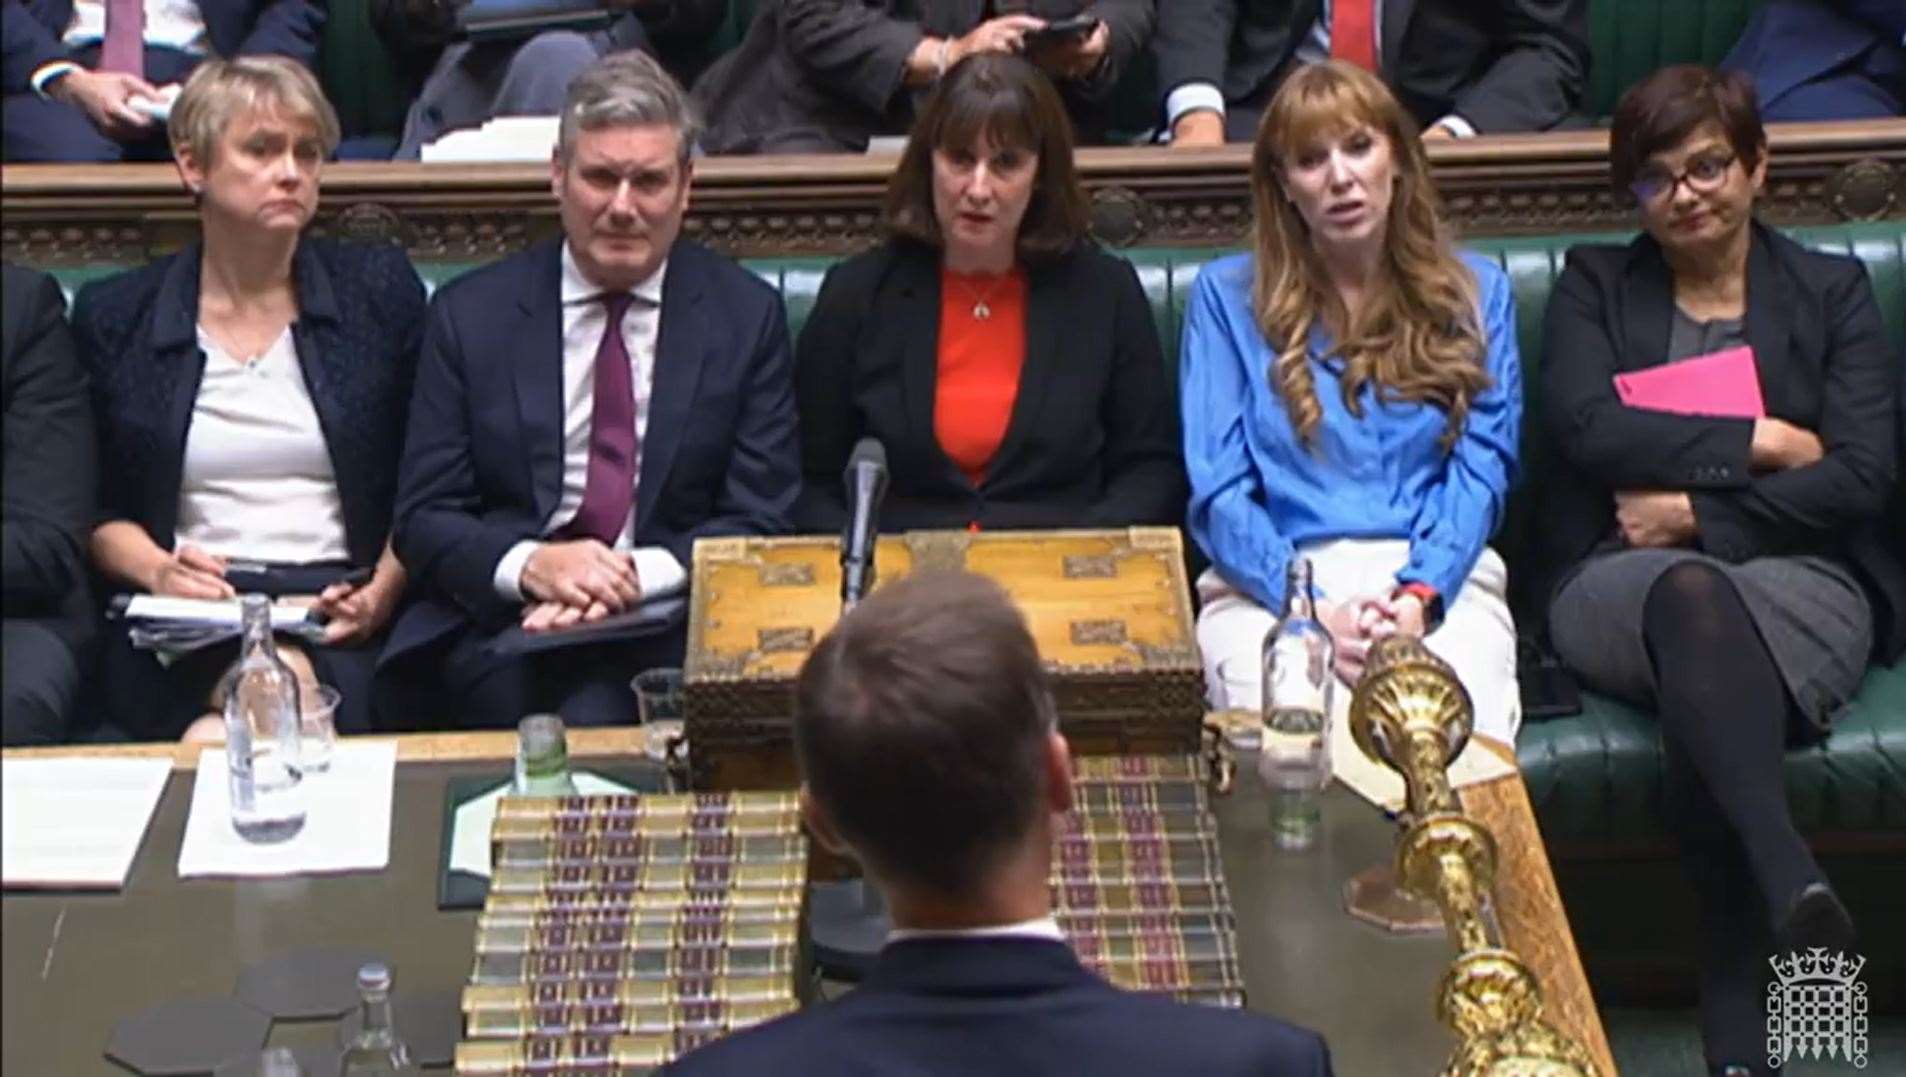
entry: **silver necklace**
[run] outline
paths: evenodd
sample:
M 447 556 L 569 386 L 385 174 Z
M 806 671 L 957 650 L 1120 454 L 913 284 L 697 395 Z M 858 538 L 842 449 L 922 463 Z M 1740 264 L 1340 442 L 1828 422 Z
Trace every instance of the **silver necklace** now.
M 979 321 L 989 320 L 991 315 L 989 301 L 998 290 L 1011 279 L 1011 270 L 995 280 L 983 293 L 973 288 L 963 279 L 949 275 L 948 279 L 952 280 L 960 286 L 974 302 L 971 311 L 972 318 Z

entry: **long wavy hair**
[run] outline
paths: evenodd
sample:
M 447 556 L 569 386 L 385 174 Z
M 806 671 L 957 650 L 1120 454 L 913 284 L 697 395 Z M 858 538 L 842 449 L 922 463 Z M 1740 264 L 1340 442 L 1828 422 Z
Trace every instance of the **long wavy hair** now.
M 1267 374 L 1301 440 L 1311 445 L 1323 416 L 1307 351 L 1310 333 L 1321 317 L 1346 367 L 1341 383 L 1346 408 L 1361 418 L 1357 394 L 1371 381 L 1384 398 L 1434 403 L 1448 414 L 1442 444 L 1446 452 L 1460 436 L 1472 398 L 1488 386 L 1475 278 L 1459 258 L 1444 219 L 1415 123 L 1378 78 L 1356 65 L 1333 61 L 1302 67 L 1286 79 L 1269 104 L 1258 129 L 1253 151 L 1254 251 L 1253 309 L 1259 328 L 1278 353 Z M 1383 260 L 1359 311 L 1350 313 L 1327 275 L 1321 251 L 1284 187 L 1283 170 L 1304 148 L 1364 126 L 1388 140 L 1397 180 L 1387 220 Z

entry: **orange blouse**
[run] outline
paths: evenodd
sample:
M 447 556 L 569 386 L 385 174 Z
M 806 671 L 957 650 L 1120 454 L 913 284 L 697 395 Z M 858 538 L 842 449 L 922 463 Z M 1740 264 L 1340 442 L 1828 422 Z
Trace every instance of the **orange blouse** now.
M 1027 281 L 1024 270 L 1017 267 L 1005 275 L 963 274 L 942 268 L 937 373 L 934 413 L 935 434 L 942 449 L 977 488 L 980 484 L 1007 431 L 1016 398 L 1024 359 Z

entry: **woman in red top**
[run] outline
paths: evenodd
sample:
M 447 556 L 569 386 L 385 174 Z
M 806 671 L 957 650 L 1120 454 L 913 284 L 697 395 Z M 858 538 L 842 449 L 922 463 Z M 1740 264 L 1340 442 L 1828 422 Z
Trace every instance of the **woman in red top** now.
M 1178 523 L 1186 498 L 1175 399 L 1148 302 L 1130 265 L 1086 240 L 1086 203 L 1074 173 L 1070 123 L 1054 89 L 1032 66 L 1014 56 L 987 54 L 959 62 L 928 98 L 888 189 L 889 242 L 830 270 L 797 345 L 797 392 L 806 485 L 798 517 L 804 530 L 836 530 L 846 516 L 841 471 L 856 441 L 870 435 L 884 443 L 891 470 L 881 529 L 1083 527 Z

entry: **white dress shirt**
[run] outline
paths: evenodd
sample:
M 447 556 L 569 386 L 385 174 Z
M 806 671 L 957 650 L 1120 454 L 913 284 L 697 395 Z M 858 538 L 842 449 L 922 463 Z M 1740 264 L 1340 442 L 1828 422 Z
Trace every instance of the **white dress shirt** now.
M 296 354 L 293 334 L 288 327 L 264 353 L 248 363 L 232 358 L 202 327 L 197 335 L 206 363 L 194 405 L 183 457 L 175 545 L 190 544 L 222 557 L 284 563 L 349 560 L 341 500 L 328 447 Z
M 167 47 L 202 56 L 208 53 L 205 20 L 196 0 L 145 0 L 143 38 L 145 45 Z M 69 48 L 78 49 L 103 42 L 106 28 L 106 6 L 103 0 L 74 0 L 72 17 L 61 39 Z M 76 69 L 80 66 L 68 60 L 46 63 L 30 75 L 30 86 L 44 96 L 46 84 L 56 76 Z
M 596 355 L 607 325 L 607 308 L 600 298 L 606 290 L 585 278 L 566 241 L 561 251 L 562 354 L 563 358 L 564 446 L 562 488 L 558 503 L 544 524 L 543 534 L 550 535 L 573 519 L 582 505 L 587 483 Z M 630 290 L 634 297 L 621 320 L 623 340 L 632 368 L 638 472 L 647 425 L 666 261 L 653 274 Z M 686 570 L 664 546 L 634 547 L 634 500 L 613 548 L 631 555 L 644 599 L 669 594 L 686 587 Z M 492 581 L 498 594 L 508 601 L 524 602 L 520 574 L 539 541 L 525 540 L 510 548 L 497 564 Z
M 1182 115 L 1192 111 L 1205 110 L 1215 111 L 1221 118 L 1227 112 L 1222 90 L 1215 83 L 1199 81 L 1181 84 L 1168 94 L 1166 104 L 1168 133 Z M 1331 38 L 1330 31 L 1334 0 L 1323 0 L 1318 18 L 1298 45 L 1294 62 L 1305 64 L 1320 62 L 1331 57 Z M 1458 138 L 1472 137 L 1478 133 L 1473 125 L 1459 115 L 1451 113 L 1432 126 L 1442 125 Z M 1384 0 L 1373 0 L 1373 31 L 1381 42 Z M 1381 48 L 1377 47 L 1376 54 L 1381 65 Z
M 1063 942 L 1067 941 L 1054 916 L 1049 915 L 1009 924 L 960 929 L 910 929 L 896 927 L 890 930 L 886 941 L 890 943 L 914 939 L 972 939 L 1023 938 Z

